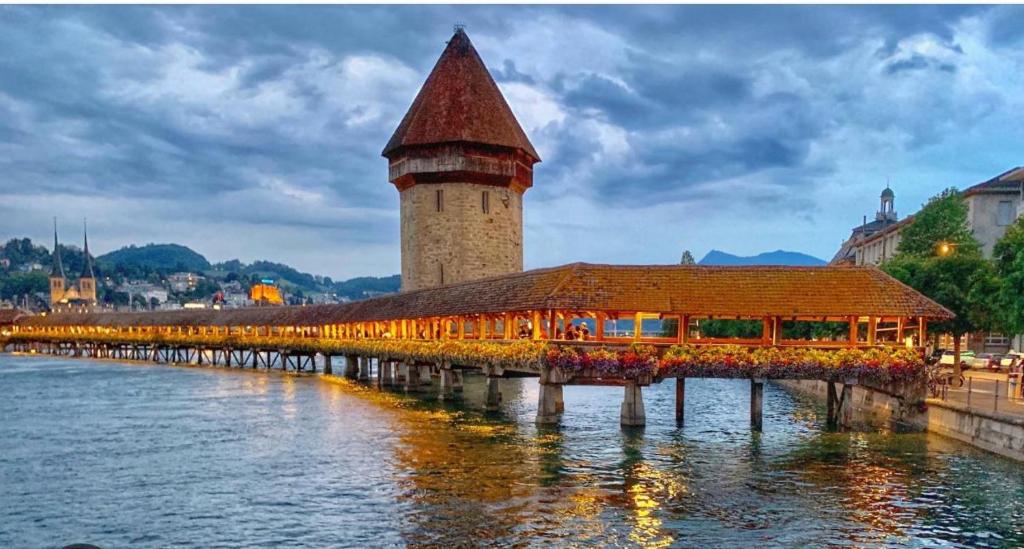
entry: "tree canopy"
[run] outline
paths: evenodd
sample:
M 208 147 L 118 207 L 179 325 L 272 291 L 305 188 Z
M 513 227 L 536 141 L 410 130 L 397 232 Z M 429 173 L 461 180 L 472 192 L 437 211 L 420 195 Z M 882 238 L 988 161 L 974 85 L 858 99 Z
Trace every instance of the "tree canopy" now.
M 968 222 L 968 208 L 960 192 L 953 188 L 948 188 L 932 198 L 914 217 L 913 222 L 901 231 L 901 240 L 897 250 L 899 254 L 914 256 L 922 258 L 933 257 L 940 253 L 947 255 L 981 256 L 981 244 L 974 238 Z M 946 251 L 942 248 L 944 244 L 949 247 Z
M 998 318 L 1005 332 L 1010 333 L 1024 333 L 1024 217 L 1019 217 L 996 244 L 993 250 L 993 256 L 996 272 L 999 278 L 994 300 Z

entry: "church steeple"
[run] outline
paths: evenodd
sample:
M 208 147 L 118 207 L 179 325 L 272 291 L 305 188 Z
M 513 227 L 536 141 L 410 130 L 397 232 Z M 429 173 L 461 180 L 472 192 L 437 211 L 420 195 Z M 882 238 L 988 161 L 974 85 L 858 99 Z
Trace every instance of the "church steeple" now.
M 61 258 L 58 241 L 57 228 L 57 220 L 54 216 L 54 245 L 52 259 L 52 265 L 50 277 L 53 278 L 55 277 L 66 278 Z
M 50 293 L 50 303 L 51 309 L 55 309 L 57 304 L 65 297 L 66 289 L 66 278 L 61 258 L 59 244 L 57 234 L 57 221 L 55 216 L 54 221 L 54 247 L 52 257 L 52 264 L 51 273 L 49 277 Z
M 83 220 L 84 255 L 83 270 L 81 274 L 81 278 L 95 278 L 94 274 L 93 265 L 89 250 L 87 231 L 87 224 L 85 220 Z
M 91 257 L 89 252 L 86 223 L 83 219 L 84 257 L 83 270 L 78 282 L 78 288 L 79 298 L 88 306 L 95 306 L 97 299 L 96 284 Z

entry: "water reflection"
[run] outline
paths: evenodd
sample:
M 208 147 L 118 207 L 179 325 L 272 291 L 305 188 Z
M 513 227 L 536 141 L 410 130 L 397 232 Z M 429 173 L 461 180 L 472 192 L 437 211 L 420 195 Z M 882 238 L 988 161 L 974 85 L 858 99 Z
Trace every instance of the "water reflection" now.
M 49 546 L 84 540 L 106 546 L 149 545 L 286 545 L 290 546 L 449 545 L 701 546 L 926 545 L 1017 546 L 1024 542 L 1024 476 L 1019 465 L 937 437 L 919 434 L 824 433 L 821 409 L 769 385 L 765 391 L 765 432 L 751 433 L 746 408 L 750 388 L 742 382 L 709 380 L 688 382 L 687 423 L 681 430 L 674 425 L 671 385 L 645 390 L 649 425 L 643 429 L 621 429 L 617 423 L 621 388 L 567 388 L 563 425 L 539 428 L 532 423 L 537 395 L 535 380 L 503 380 L 503 408 L 498 414 L 483 414 L 484 379 L 467 375 L 463 395 L 454 401 L 377 391 L 345 380 L 196 368 L 178 368 L 0 357 L 6 398 L 1 400 L 0 482 L 7 505 L 0 512 L 0 546 Z

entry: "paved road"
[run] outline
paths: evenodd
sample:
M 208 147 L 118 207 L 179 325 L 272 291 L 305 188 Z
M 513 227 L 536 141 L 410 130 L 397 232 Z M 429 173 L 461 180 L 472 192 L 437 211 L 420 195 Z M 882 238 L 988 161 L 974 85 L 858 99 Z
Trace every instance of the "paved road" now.
M 965 376 L 965 385 L 961 388 L 949 387 L 945 400 L 964 406 L 968 406 L 972 409 L 982 411 L 997 411 L 1001 413 L 1024 416 L 1024 399 L 1020 398 L 1019 392 L 1012 398 L 1007 396 L 1008 388 L 1008 375 L 1004 373 L 966 371 Z M 995 396 L 998 390 L 998 398 Z

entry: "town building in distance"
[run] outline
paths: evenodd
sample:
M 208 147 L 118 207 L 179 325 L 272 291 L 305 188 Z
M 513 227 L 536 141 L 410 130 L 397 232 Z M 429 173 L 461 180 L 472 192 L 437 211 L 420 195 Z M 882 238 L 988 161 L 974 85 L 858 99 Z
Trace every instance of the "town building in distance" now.
M 968 220 L 969 228 L 981 245 L 984 257 L 991 258 L 994 245 L 1005 233 L 1007 229 L 1024 212 L 1024 167 L 1015 167 L 991 179 L 968 188 L 962 193 L 968 208 Z M 874 220 L 853 228 L 849 239 L 844 242 L 831 262 L 835 264 L 878 265 L 895 255 L 901 238 L 901 231 L 913 222 L 913 214 L 900 221 L 894 209 L 894 193 L 887 187 L 881 194 L 881 207 Z
M 87 230 L 83 230 L 84 246 L 84 262 L 82 271 L 75 283 L 69 284 L 60 254 L 57 231 L 56 218 L 54 224 L 54 248 L 51 272 L 49 277 L 50 299 L 50 308 L 54 311 L 64 311 L 87 312 L 93 310 L 97 304 L 96 280 L 88 245 Z

